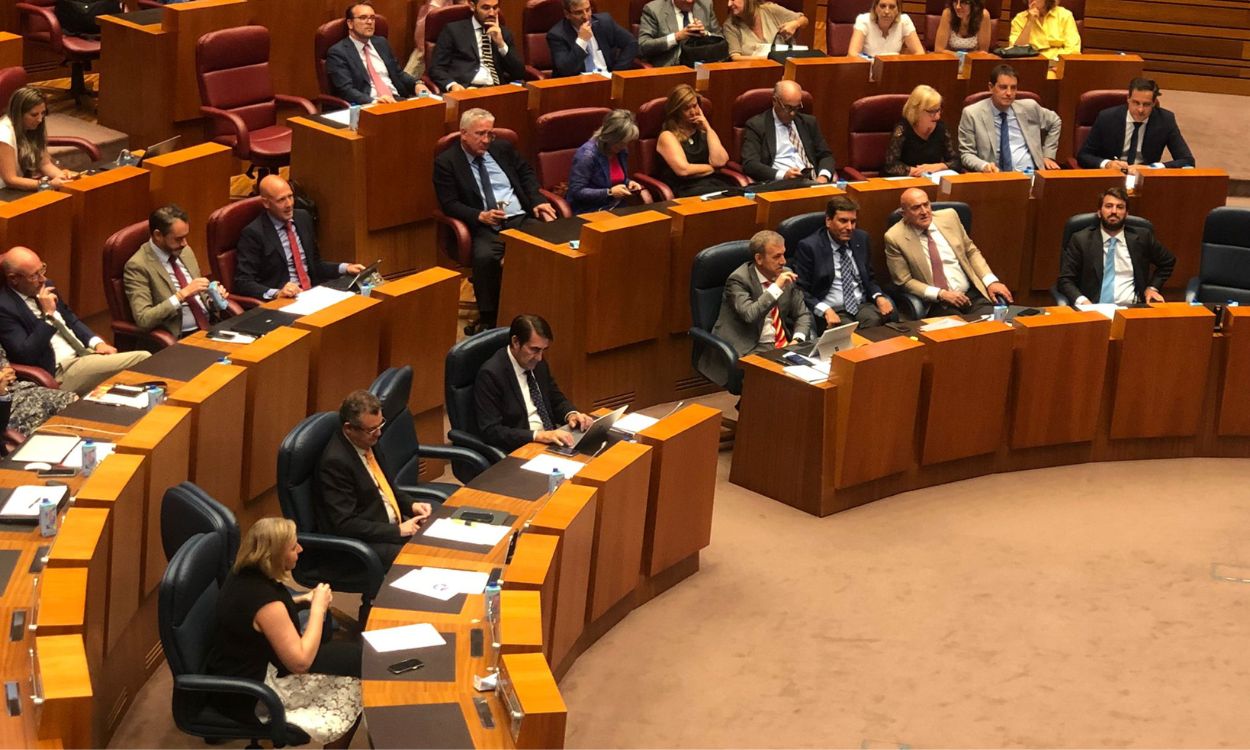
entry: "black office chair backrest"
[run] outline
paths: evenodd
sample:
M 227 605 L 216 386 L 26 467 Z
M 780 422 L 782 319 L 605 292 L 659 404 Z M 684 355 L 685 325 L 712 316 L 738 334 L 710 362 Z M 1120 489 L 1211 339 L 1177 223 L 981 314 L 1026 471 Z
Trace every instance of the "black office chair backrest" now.
M 1090 227 L 1095 227 L 1099 225 L 1099 219 L 1095 213 L 1084 213 L 1074 215 L 1068 219 L 1064 228 L 1061 248 L 1066 247 L 1072 235 L 1077 232 Z M 1126 221 L 1126 226 L 1138 229 L 1145 229 L 1153 232 L 1153 224 L 1147 219 L 1130 214 Z
M 718 244 L 701 250 L 695 257 L 692 263 L 690 297 L 692 323 L 695 327 L 710 332 L 715 324 L 720 310 L 726 279 L 735 270 L 752 259 L 748 240 L 735 240 Z
M 1203 235 L 1197 301 L 1217 303 L 1235 300 L 1242 304 L 1250 304 L 1250 209 L 1224 206 L 1213 209 L 1206 218 Z
M 955 201 L 931 202 L 932 209 L 935 213 L 940 210 L 949 209 L 955 210 L 966 233 L 971 237 L 972 233 L 972 211 L 967 203 Z M 887 217 L 886 226 L 887 230 L 902 219 L 901 209 L 896 209 Z
M 240 541 L 239 527 L 233 512 L 207 494 L 204 490 L 192 482 L 184 481 L 166 490 L 162 500 L 160 516 L 161 541 L 167 562 L 189 539 L 198 534 L 212 534 L 221 537 L 223 551 L 222 564 L 217 576 L 218 584 L 223 583 L 236 556 Z
M 337 412 L 320 412 L 307 417 L 294 427 L 283 440 L 279 448 L 277 462 L 277 487 L 280 504 L 285 517 L 294 521 L 299 532 L 314 532 L 318 530 L 315 511 L 317 471 L 320 460 L 328 442 L 340 428 Z
M 775 230 L 783 237 L 788 260 L 792 258 L 799 242 L 825 226 L 825 212 L 819 211 L 789 217 L 778 224 Z
M 195 534 L 177 550 L 167 566 L 159 586 L 158 623 L 161 644 L 173 676 L 202 673 L 213 641 L 218 590 L 217 575 L 224 552 L 221 537 L 216 534 Z
M 509 327 L 499 327 L 470 336 L 454 344 L 445 358 L 445 405 L 451 429 L 461 430 L 474 435 L 478 434 L 478 428 L 473 393 L 475 379 L 481 366 L 500 349 L 509 344 Z
M 418 454 L 418 443 L 413 416 L 408 407 L 413 375 L 411 366 L 406 366 L 387 369 L 376 378 L 369 389 L 381 402 L 385 424 L 378 442 L 380 461 L 384 470 L 389 476 L 397 477 L 402 469 Z

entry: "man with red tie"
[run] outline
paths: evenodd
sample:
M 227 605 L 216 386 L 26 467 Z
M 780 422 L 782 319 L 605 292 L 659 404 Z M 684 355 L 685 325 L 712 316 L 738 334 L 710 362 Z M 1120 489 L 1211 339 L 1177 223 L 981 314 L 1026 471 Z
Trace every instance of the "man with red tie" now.
M 312 217 L 307 211 L 295 208 L 294 194 L 289 183 L 279 175 L 269 175 L 260 180 L 259 191 L 265 211 L 244 229 L 238 241 L 234 290 L 239 295 L 268 300 L 278 297 L 295 297 L 302 291 L 342 275 L 360 273 L 364 268 L 361 264 L 328 262 L 320 260 Z
M 325 62 L 326 73 L 333 94 L 352 104 L 388 103 L 427 91 L 425 86 L 398 66 L 386 37 L 376 34 L 377 14 L 369 2 L 352 4 L 345 13 L 348 36 L 329 48 Z
M 809 339 L 812 333 L 812 316 L 796 283 L 798 276 L 785 265 L 785 240 L 775 231 L 765 230 L 756 233 L 750 240 L 752 259 L 734 271 L 726 280 L 721 308 L 712 333 L 727 342 L 739 356 L 766 351 Z

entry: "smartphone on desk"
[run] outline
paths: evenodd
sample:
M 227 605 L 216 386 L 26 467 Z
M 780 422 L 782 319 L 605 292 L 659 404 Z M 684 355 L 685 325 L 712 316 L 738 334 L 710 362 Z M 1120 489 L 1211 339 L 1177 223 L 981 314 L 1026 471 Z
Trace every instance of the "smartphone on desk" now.
M 420 669 L 425 666 L 423 661 L 417 658 L 411 658 L 393 664 L 388 667 L 388 671 L 392 674 L 397 675 Z

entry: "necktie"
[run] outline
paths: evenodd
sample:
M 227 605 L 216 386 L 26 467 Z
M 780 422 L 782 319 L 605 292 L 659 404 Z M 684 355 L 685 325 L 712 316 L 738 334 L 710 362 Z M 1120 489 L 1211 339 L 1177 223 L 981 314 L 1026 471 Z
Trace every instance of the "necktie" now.
M 1008 125 L 1006 112 L 999 112 L 1000 126 L 999 153 L 999 167 L 1001 171 L 1012 171 L 1013 167 L 1011 156 L 1011 150 Z
M 311 288 L 311 285 L 303 256 L 299 245 L 297 233 L 295 231 L 292 221 L 287 221 L 285 225 L 285 229 L 290 247 L 297 278 L 301 290 L 307 290 Z
M 784 348 L 788 343 L 787 337 L 781 321 L 778 306 L 774 304 L 769 313 L 770 321 L 774 331 L 774 344 L 775 348 Z
M 942 261 L 937 246 L 930 229 L 925 232 L 928 245 L 928 252 L 931 264 L 933 285 L 941 289 L 947 289 L 949 283 L 945 275 Z
M 526 380 L 531 399 L 546 431 L 555 428 L 554 421 L 545 403 L 532 370 L 526 370 Z
M 379 490 L 383 500 L 393 513 L 397 523 L 402 522 L 403 517 L 392 489 L 387 480 L 371 449 L 365 452 L 366 464 Z
M 206 331 L 209 327 L 208 316 L 199 295 L 195 293 L 183 303 L 188 305 L 198 328 Z M 181 269 L 181 265 L 174 256 L 170 256 L 170 266 L 181 289 L 185 288 L 189 282 L 186 276 Z
M 592 33 L 592 38 L 586 51 L 584 63 L 584 72 L 590 73 L 596 71 L 595 50 L 595 42 Z
M 691 17 L 689 11 L 682 11 L 682 28 L 688 27 L 691 23 Z
M 1117 248 L 1117 238 L 1113 237 L 1108 240 L 1105 252 L 1102 285 L 1099 302 L 1105 304 L 1115 304 L 1115 287 L 1116 283 L 1115 272 L 1115 259 Z
M 367 72 L 375 92 L 375 98 L 380 98 L 384 96 L 393 96 L 395 92 L 391 90 L 374 66 L 372 58 L 370 45 L 367 41 L 363 43 L 363 50 L 364 60 Z
M 794 120 L 789 123 L 788 129 L 789 133 L 789 141 L 798 154 L 803 170 L 811 169 L 811 164 L 808 158 L 799 135 Z
M 489 174 L 483 157 L 479 156 L 474 161 L 478 171 L 485 202 L 485 210 L 492 210 L 498 207 L 498 203 L 493 191 Z
M 492 85 L 498 85 L 500 80 L 495 68 L 493 57 L 493 49 L 490 37 L 484 26 L 481 31 L 480 52 L 481 64 L 489 73 Z
M 83 344 L 76 335 L 72 333 L 62 320 L 54 315 L 48 315 L 46 320 L 53 325 L 54 329 L 70 344 L 77 356 L 85 356 L 93 352 Z
M 843 245 L 836 248 L 839 259 L 839 274 L 841 278 L 843 297 L 843 304 L 845 311 L 853 317 L 858 311 L 861 305 L 857 291 L 856 274 L 854 263 L 847 248 Z
M 1140 130 L 1143 123 L 1139 122 L 1133 122 L 1133 131 L 1131 135 L 1128 151 L 1124 160 L 1130 165 L 1136 163 L 1138 158 L 1138 147 Z

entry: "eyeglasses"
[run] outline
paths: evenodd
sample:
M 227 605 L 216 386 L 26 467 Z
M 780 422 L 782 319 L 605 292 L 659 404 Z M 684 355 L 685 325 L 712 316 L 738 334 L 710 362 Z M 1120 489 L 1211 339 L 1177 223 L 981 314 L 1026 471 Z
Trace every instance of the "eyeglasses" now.
M 935 117 L 940 115 L 942 111 L 940 107 L 935 108 L 922 110 L 927 114 Z
M 352 427 L 358 431 L 371 436 L 380 434 L 387 421 L 384 418 L 375 428 L 368 429 L 356 424 L 351 424 Z
M 794 105 L 787 104 L 779 100 L 775 100 L 778 105 L 784 110 L 792 114 L 793 114 L 803 111 L 803 106 L 801 102 Z
M 46 277 L 46 272 L 48 268 L 48 264 L 43 263 L 36 271 L 24 274 L 16 273 L 15 275 L 27 278 L 37 278 Z
M 367 23 L 372 23 L 376 21 L 376 15 L 362 15 L 358 16 L 354 16 L 353 20 L 361 21 Z

